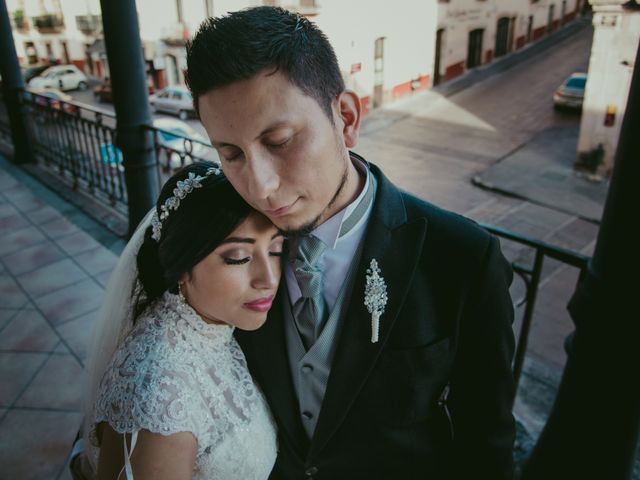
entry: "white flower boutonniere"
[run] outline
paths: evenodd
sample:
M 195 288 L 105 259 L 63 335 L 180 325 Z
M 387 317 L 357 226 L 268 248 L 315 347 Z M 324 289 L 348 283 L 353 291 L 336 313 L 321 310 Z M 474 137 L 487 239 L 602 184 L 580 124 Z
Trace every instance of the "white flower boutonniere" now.
M 379 332 L 380 317 L 384 312 L 387 302 L 387 287 L 376 260 L 372 258 L 369 268 L 367 269 L 364 304 L 371 315 L 371 342 L 375 344 L 378 340 Z

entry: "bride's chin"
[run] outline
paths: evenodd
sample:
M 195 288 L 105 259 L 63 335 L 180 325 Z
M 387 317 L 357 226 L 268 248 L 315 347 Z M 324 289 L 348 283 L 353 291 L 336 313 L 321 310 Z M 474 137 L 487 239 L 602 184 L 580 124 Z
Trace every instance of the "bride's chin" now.
M 263 326 L 266 322 L 266 314 L 264 318 L 259 321 L 249 321 L 245 323 L 243 322 L 242 324 L 236 325 L 236 329 L 237 328 L 244 331 L 253 331 L 257 330 Z

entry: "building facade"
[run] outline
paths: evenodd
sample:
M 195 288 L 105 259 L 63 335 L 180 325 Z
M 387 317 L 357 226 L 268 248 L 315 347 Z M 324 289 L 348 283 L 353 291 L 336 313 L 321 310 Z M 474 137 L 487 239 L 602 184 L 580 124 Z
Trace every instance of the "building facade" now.
M 205 18 L 256 5 L 280 6 L 303 14 L 318 24 L 334 46 L 346 84 L 361 96 L 365 112 L 378 106 L 449 80 L 526 46 L 574 19 L 583 4 L 581 0 L 334 0 L 136 0 L 140 29 L 149 78 L 156 88 L 184 84 L 184 70 L 186 66 L 185 43 Z M 99 0 L 6 0 L 9 11 L 13 13 L 16 45 L 21 62 L 25 64 L 54 59 L 61 63 L 74 63 L 88 74 L 101 79 L 108 77 L 108 66 L 102 37 Z M 20 27 L 20 13 L 25 20 Z
M 586 86 L 578 147 L 578 160 L 576 166 L 594 172 L 601 177 L 609 176 L 612 170 L 623 117 L 625 112 L 636 55 L 640 41 L 640 5 L 622 1 L 592 0 L 593 10 L 594 37 L 589 65 L 588 80 Z

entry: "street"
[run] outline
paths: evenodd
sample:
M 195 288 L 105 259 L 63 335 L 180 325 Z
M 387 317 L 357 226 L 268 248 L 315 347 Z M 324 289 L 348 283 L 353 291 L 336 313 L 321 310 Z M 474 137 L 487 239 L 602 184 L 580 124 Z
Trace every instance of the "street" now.
M 96 84 L 94 81 L 89 89 L 82 91 L 78 90 L 66 92 L 72 96 L 74 101 L 88 106 L 92 108 L 97 108 L 105 111 L 115 116 L 115 111 L 113 103 L 105 102 L 101 102 L 93 95 L 93 88 Z M 190 126 L 205 138 L 207 138 L 207 134 L 198 119 L 192 118 L 183 122 Z M 164 118 L 169 118 L 177 120 L 177 116 L 167 115 L 160 113 L 152 114 L 153 119 Z
M 553 109 L 552 95 L 560 83 L 573 72 L 587 71 L 593 29 L 588 25 L 575 34 L 556 43 L 550 48 L 451 96 L 446 96 L 433 89 L 396 102 L 375 111 L 363 120 L 360 143 L 354 150 L 379 166 L 389 178 L 403 188 L 424 199 L 478 221 L 503 227 L 524 235 L 587 254 L 594 246 L 598 228 L 596 223 L 585 220 L 578 215 L 534 202 L 503 195 L 473 185 L 472 179 L 525 145 L 540 132 L 555 128 L 579 128 L 580 114 L 573 112 L 558 112 Z M 565 308 L 575 285 L 578 273 L 574 269 L 549 261 L 545 266 L 531 334 L 528 355 L 545 367 L 559 372 L 566 360 L 562 345 L 564 338 L 573 328 Z M 503 250 L 508 258 L 525 264 L 530 263 L 532 255 L 530 250 L 512 242 L 504 241 Z M 68 92 L 79 102 L 113 112 L 113 104 L 97 102 L 91 90 Z M 524 283 L 516 278 L 512 288 L 512 296 L 517 300 L 524 295 Z M 206 133 L 197 119 L 191 119 L 186 122 L 206 138 Z M 154 114 L 154 118 L 175 117 Z

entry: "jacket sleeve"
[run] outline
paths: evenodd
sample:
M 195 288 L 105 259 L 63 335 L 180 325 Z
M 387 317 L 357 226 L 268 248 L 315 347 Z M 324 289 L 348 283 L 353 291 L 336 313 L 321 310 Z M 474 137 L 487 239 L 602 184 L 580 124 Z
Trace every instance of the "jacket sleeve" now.
M 491 235 L 479 272 L 474 275 L 461 315 L 457 337 L 458 347 L 452 373 L 447 403 L 453 425 L 453 450 L 452 467 L 455 472 L 452 479 L 483 478 L 495 480 L 513 479 L 513 461 L 512 452 L 515 436 L 515 425 L 511 411 L 515 392 L 515 384 L 511 366 L 515 345 L 512 327 L 514 312 L 509 290 L 513 275 L 512 268 L 502 254 L 498 240 Z

